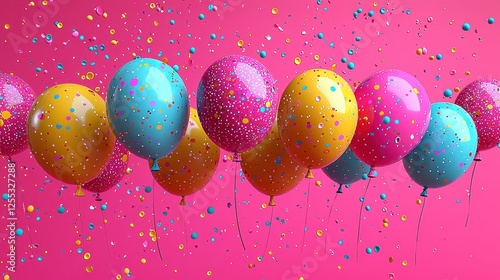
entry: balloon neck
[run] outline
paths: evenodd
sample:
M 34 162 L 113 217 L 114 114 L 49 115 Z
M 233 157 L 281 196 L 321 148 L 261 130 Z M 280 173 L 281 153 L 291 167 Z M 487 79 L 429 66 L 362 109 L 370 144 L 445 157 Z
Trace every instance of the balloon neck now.
M 482 159 L 480 155 L 479 151 L 475 154 L 474 161 L 482 161 Z
M 183 196 L 182 195 L 180 203 L 179 204 L 179 205 L 184 206 L 186 206 L 185 197 Z
M 276 206 L 276 203 L 274 199 L 274 196 L 271 195 L 270 198 L 268 205 L 269 206 Z
M 313 179 L 314 177 L 313 173 L 311 169 L 308 169 L 306 176 L 307 179 Z
M 336 192 L 338 194 L 339 194 L 343 193 L 343 189 L 342 186 L 344 185 L 340 184 Z
M 236 152 L 233 154 L 233 162 L 241 162 L 242 160 L 240 153 Z
M 151 171 L 158 171 L 160 170 L 158 162 L 159 161 L 155 158 L 154 160 L 153 158 L 153 163 L 151 169 Z
M 420 195 L 420 196 L 424 197 L 428 197 L 428 195 L 427 191 L 428 187 L 424 186 L 423 188 L 424 188 Z
M 75 190 L 74 196 L 79 197 L 83 197 L 85 196 L 80 183 L 79 185 L 78 183 L 77 188 L 76 192 Z
M 95 201 L 102 201 L 102 198 L 100 197 L 100 193 L 97 193 L 96 196 Z
M 370 172 L 369 170 L 368 177 L 371 178 L 376 178 L 377 176 L 377 172 L 374 167 L 370 167 Z
M 12 158 L 9 154 L 8 159 L 9 164 L 10 163 L 13 163 Z

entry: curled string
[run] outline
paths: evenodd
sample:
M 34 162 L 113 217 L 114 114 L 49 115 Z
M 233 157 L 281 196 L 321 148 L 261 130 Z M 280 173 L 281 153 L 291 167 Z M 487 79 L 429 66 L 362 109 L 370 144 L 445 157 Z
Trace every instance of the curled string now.
M 357 236 L 356 245 L 356 261 L 358 261 L 359 257 L 359 247 L 360 233 L 360 229 L 362 213 L 363 208 L 367 192 L 369 188 L 371 182 L 371 178 L 370 178 L 366 187 L 363 197 L 360 208 L 358 222 Z
M 153 178 L 153 194 L 152 209 L 154 228 L 156 240 L 157 249 L 159 254 L 160 260 L 163 260 L 161 252 L 159 243 L 159 239 L 157 229 L 155 206 L 155 190 L 154 183 L 155 185 L 155 181 Z
M 305 244 L 305 236 L 307 229 L 308 214 L 309 206 L 310 206 L 309 204 L 310 192 L 311 180 L 309 180 L 308 187 L 307 195 L 306 206 L 306 211 L 304 225 L 303 239 L 302 242 L 301 252 L 302 254 Z
M 416 236 L 415 253 L 415 266 L 417 263 L 417 250 L 418 246 L 419 234 L 420 229 L 421 221 L 425 206 L 426 198 L 425 196 L 423 199 L 423 203 L 419 218 L 418 223 Z
M 470 214 L 471 200 L 471 192 L 473 183 L 474 175 L 476 168 L 477 162 L 479 161 L 474 161 L 474 165 L 470 182 L 468 197 L 468 209 L 467 216 L 466 220 L 465 227 L 467 227 L 469 219 Z
M 271 230 L 273 222 L 274 212 L 274 206 L 271 206 L 271 212 L 270 223 L 267 237 L 264 251 L 263 257 L 266 255 L 268 244 L 270 237 Z
M 238 232 L 243 249 L 246 251 L 246 249 L 242 235 L 239 221 L 238 209 L 237 204 L 238 206 L 237 199 L 237 186 L 236 182 L 237 178 L 237 166 L 236 168 L 237 163 L 235 160 L 234 175 L 234 182 L 233 189 L 234 195 L 235 213 L 237 225 Z
M 108 257 L 108 264 L 110 271 L 112 270 L 111 267 L 111 261 L 109 243 L 107 233 L 105 220 L 106 220 L 104 216 L 104 211 L 102 205 L 103 207 L 102 201 L 99 201 L 100 205 L 101 214 L 103 223 L 103 227 L 105 238 L 106 245 L 107 249 Z
M 332 212 L 333 207 L 339 193 L 336 193 L 336 194 L 332 202 L 327 222 L 326 232 L 328 232 L 329 228 L 329 224 Z M 325 254 L 327 250 L 327 235 L 325 235 Z
M 26 212 L 25 201 L 24 196 L 24 192 L 22 188 L 21 178 L 19 175 L 18 164 L 17 166 L 16 162 L 12 161 L 10 155 L 8 159 L 9 163 L 14 163 L 15 167 L 15 171 L 14 176 L 15 174 L 15 179 L 17 182 L 20 187 L 21 185 L 21 198 L 23 210 L 23 216 L 26 223 L 26 226 L 31 247 L 33 248 L 37 248 L 39 244 L 35 244 L 33 241 L 29 223 Z

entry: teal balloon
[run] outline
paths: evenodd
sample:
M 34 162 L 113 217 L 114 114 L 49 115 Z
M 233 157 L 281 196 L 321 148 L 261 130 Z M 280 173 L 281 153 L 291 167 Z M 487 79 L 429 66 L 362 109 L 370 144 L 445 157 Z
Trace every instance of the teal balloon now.
M 361 161 L 352 151 L 349 146 L 344 153 L 336 160 L 332 163 L 327 166 L 322 168 L 323 171 L 330 179 L 339 184 L 351 184 L 361 179 L 362 179 L 363 174 L 367 174 L 370 170 L 370 166 Z
M 166 64 L 156 59 L 144 58 L 137 58 L 125 64 L 116 72 L 111 81 L 107 93 L 107 112 L 111 127 L 115 135 L 131 153 L 142 158 L 156 160 L 164 157 L 171 153 L 178 145 L 185 134 L 189 118 L 189 100 L 185 85 L 179 74 Z
M 478 134 L 474 123 L 470 115 L 461 106 L 446 102 L 440 102 L 431 105 L 431 120 L 425 135 L 419 145 L 409 154 L 403 158 L 403 163 L 406 171 L 413 180 L 420 185 L 426 188 L 438 188 L 451 184 L 465 174 L 472 162 L 476 153 L 478 141 Z

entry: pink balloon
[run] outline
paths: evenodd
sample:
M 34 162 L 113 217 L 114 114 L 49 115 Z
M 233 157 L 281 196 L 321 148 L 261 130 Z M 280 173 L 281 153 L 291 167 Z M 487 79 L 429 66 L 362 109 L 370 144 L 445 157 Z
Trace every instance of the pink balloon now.
M 414 77 L 404 71 L 392 69 L 379 71 L 362 82 L 355 91 L 359 111 L 357 128 L 352 142 L 350 146 L 357 157 L 362 161 L 371 166 L 370 177 L 374 177 L 374 166 L 385 166 L 397 162 L 413 150 L 421 141 L 427 129 L 430 119 L 430 103 L 428 95 L 421 83 Z
M 487 150 L 498 145 L 500 141 L 500 81 L 497 80 L 485 78 L 474 81 L 466 86 L 457 97 L 455 104 L 460 106 L 471 115 L 477 128 L 478 136 L 478 151 L 475 159 L 480 161 L 479 151 Z
M 16 76 L 4 73 L 0 73 L 0 154 L 6 156 L 11 156 L 23 151 L 28 147 L 27 128 L 27 121 L 29 112 L 35 98 L 32 88 L 23 80 Z
M 238 153 L 244 152 L 254 147 L 263 140 L 271 129 L 276 118 L 277 107 L 279 101 L 273 76 L 263 64 L 252 58 L 240 55 L 231 55 L 219 59 L 206 70 L 198 86 L 197 101 L 197 107 L 201 123 L 210 139 L 221 148 L 235 153 L 235 161 L 239 161 Z
M 82 184 L 82 188 L 86 190 L 97 194 L 96 200 L 100 200 L 99 194 L 106 191 L 110 189 L 114 186 L 119 183 L 125 174 L 128 167 L 129 152 L 124 145 L 117 140 L 115 143 L 114 149 L 110 160 L 102 172 L 94 179 L 87 183 Z

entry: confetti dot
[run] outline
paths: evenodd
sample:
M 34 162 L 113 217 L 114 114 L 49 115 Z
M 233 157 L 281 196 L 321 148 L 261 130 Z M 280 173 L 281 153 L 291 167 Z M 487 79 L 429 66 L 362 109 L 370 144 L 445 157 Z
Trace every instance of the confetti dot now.
M 491 17 L 487 19 L 489 20 L 488 21 L 487 20 L 488 24 L 493 24 L 495 21 L 495 19 Z
M 453 94 L 453 91 L 450 89 L 448 88 L 444 90 L 443 95 L 448 98 L 451 98 Z
M 462 29 L 465 31 L 469 31 L 471 28 L 470 24 L 469 23 L 465 23 L 462 25 Z

